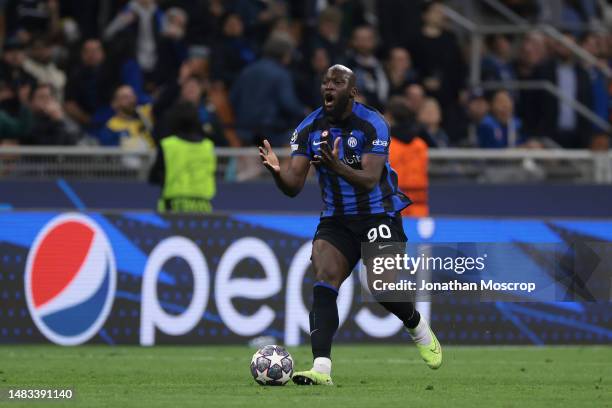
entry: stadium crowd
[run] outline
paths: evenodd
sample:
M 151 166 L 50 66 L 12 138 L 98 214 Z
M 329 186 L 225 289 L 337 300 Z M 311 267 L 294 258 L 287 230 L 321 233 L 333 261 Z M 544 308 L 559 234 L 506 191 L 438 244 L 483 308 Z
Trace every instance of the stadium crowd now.
M 121 146 L 126 149 L 154 148 L 161 138 L 172 134 L 172 108 L 188 102 L 196 108 L 203 134 L 219 146 L 249 146 L 265 137 L 275 145 L 287 145 L 292 128 L 319 103 L 320 76 L 331 64 L 342 63 L 355 70 L 360 100 L 386 113 L 393 121 L 392 133 L 419 137 L 430 147 L 466 146 L 497 147 L 527 146 L 608 149 L 609 136 L 563 102 L 542 91 L 499 90 L 494 92 L 468 88 L 468 43 L 451 31 L 439 1 L 365 0 L 91 0 L 85 3 L 74 0 L 0 0 L 0 144 Z M 555 16 L 564 25 L 564 36 L 597 57 L 599 64 L 587 66 L 566 47 L 536 31 L 521 35 L 488 35 L 481 61 L 482 79 L 506 82 L 517 80 L 546 80 L 556 84 L 564 95 L 585 105 L 605 121 L 610 121 L 612 88 L 601 67 L 612 67 L 612 35 L 604 29 L 612 8 L 608 1 L 558 0 Z M 551 2 L 529 0 L 503 1 L 533 22 L 551 17 Z

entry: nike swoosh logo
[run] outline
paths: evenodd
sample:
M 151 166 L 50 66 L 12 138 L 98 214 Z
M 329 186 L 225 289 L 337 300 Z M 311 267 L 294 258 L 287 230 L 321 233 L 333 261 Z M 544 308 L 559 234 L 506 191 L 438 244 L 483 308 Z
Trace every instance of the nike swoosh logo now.
M 435 354 L 440 354 L 440 346 L 438 342 L 436 341 L 435 340 L 435 345 L 433 349 L 430 349 L 431 352 Z
M 310 332 L 310 336 L 312 336 L 313 333 L 319 330 L 320 329 L 316 329 Z
M 391 244 L 387 245 L 380 245 L 379 244 L 378 249 L 381 250 L 385 248 L 393 246 L 394 245 Z
M 322 143 L 324 142 L 322 141 L 318 141 L 320 142 L 313 142 L 313 145 L 316 146 L 321 144 Z

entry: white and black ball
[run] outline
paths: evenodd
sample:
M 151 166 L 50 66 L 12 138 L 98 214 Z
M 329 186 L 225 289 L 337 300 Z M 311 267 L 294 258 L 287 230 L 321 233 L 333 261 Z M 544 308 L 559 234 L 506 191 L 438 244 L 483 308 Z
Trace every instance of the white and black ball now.
M 266 345 L 258 350 L 253 356 L 251 361 L 250 368 L 251 373 L 255 381 L 261 385 L 284 385 L 290 380 L 293 373 L 293 369 L 294 365 L 292 356 L 284 347 L 275 345 Z

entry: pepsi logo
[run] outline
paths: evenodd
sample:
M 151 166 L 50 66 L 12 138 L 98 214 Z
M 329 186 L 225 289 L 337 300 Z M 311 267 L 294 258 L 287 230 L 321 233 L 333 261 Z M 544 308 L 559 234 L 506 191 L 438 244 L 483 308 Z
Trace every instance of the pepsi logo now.
M 41 333 L 55 343 L 63 345 L 75 345 L 83 343 L 92 338 L 102 327 L 112 307 L 116 286 L 116 266 L 112 248 L 104 232 L 91 218 L 79 213 L 67 213 L 54 218 L 45 225 L 36 237 L 28 254 L 25 275 L 25 294 L 30 314 Z

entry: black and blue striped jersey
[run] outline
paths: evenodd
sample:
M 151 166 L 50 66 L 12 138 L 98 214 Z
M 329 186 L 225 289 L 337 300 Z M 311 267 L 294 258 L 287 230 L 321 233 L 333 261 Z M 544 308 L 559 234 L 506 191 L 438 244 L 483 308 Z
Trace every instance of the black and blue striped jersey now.
M 332 149 L 336 138 L 341 137 L 342 141 L 339 146 L 339 159 L 354 169 L 361 169 L 361 157 L 366 154 L 388 155 L 390 142 L 389 126 L 380 113 L 374 109 L 354 101 L 352 113 L 340 123 L 330 124 L 322 108 L 315 110 L 303 120 L 293 133 L 291 140 L 292 155 L 303 155 L 311 159 L 320 153 L 321 137 L 327 138 Z M 393 216 L 411 203 L 410 199 L 399 190 L 397 173 L 393 170 L 387 158 L 379 183 L 371 192 L 354 187 L 341 177 L 323 166 L 316 168 L 324 206 L 321 217 L 341 215 L 366 215 L 386 213 Z

